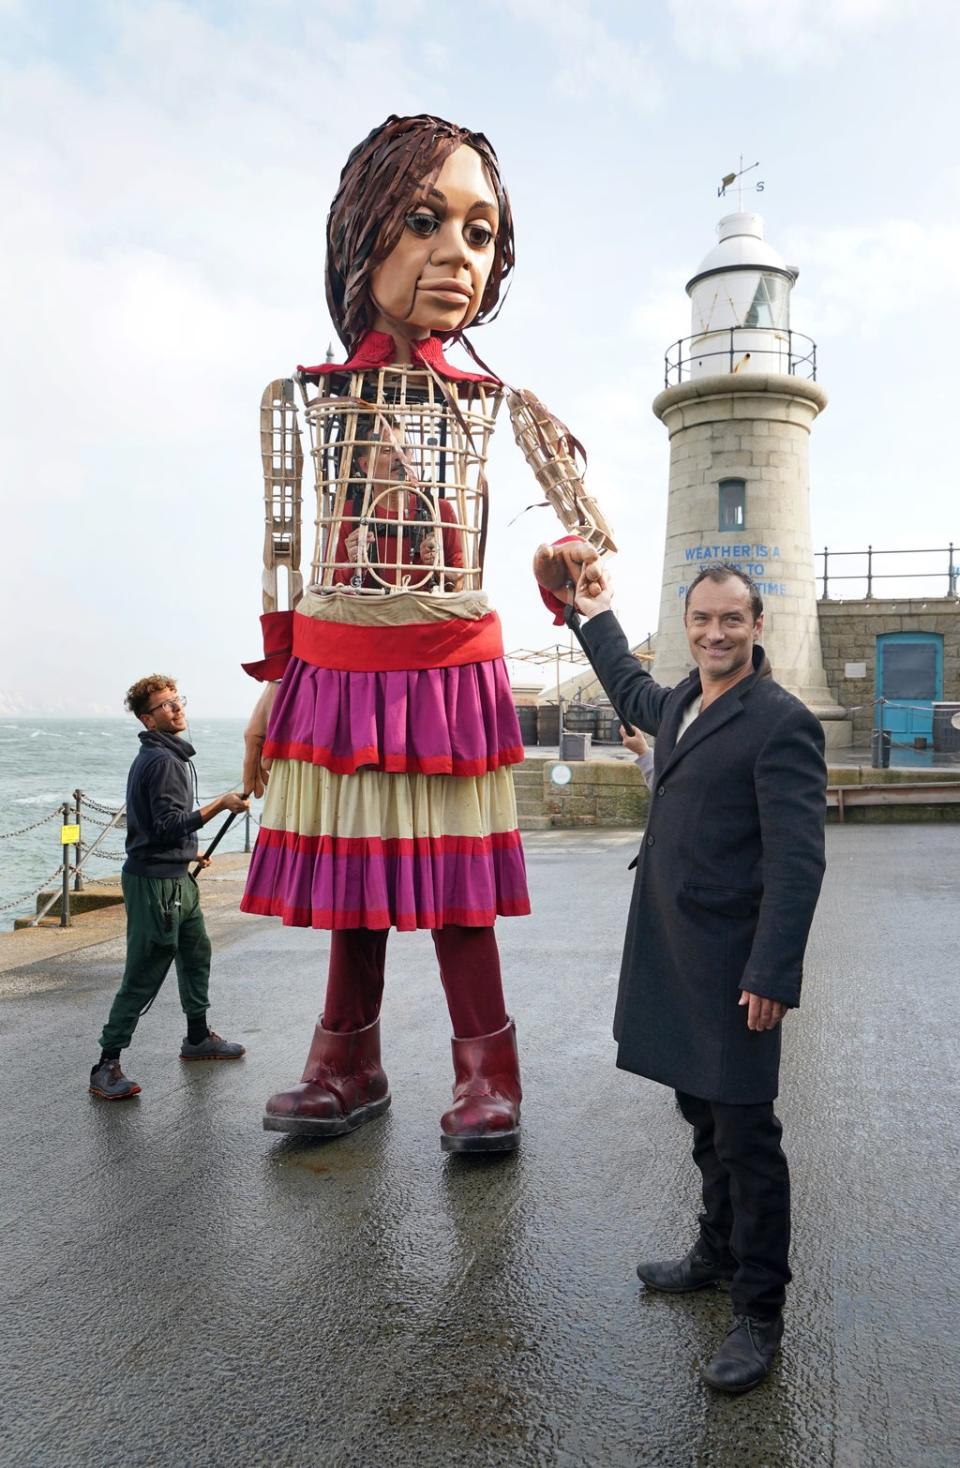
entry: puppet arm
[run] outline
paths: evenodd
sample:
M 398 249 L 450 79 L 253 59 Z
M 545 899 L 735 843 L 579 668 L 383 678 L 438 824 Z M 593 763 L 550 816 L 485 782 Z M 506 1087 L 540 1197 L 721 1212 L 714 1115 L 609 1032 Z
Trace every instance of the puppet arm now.
M 303 455 L 292 379 L 276 379 L 262 393 L 260 413 L 261 452 L 264 484 L 265 518 L 262 584 L 262 613 L 263 659 L 242 664 L 245 671 L 259 682 L 281 678 L 292 650 L 292 614 L 304 591 L 300 568 L 301 546 L 301 494 Z M 278 572 L 286 569 L 286 609 L 281 610 Z
M 524 389 L 509 394 L 508 406 L 515 437 L 548 502 L 556 511 L 565 529 L 577 535 L 603 554 L 617 549 L 610 527 L 596 501 L 586 490 L 584 484 L 586 456 L 582 446 L 566 426 L 549 411 L 531 391 Z M 578 454 L 583 464 L 582 470 L 577 463 Z

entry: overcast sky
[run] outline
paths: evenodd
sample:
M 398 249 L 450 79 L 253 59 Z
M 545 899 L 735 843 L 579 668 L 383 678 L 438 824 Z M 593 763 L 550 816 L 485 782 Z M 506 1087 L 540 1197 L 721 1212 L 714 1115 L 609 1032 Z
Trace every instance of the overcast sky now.
M 152 0 L 0 0 L 0 109 L 2 353 L 3 629 L 0 711 L 115 713 L 131 680 L 155 668 L 177 675 L 196 715 L 244 714 L 257 692 L 238 664 L 257 655 L 262 515 L 257 406 L 264 383 L 324 354 L 332 335 L 323 300 L 324 216 L 348 149 L 390 112 L 432 111 L 487 133 L 499 154 L 516 215 L 518 266 L 500 321 L 474 333 L 479 353 L 512 383 L 533 387 L 589 448 L 589 479 L 620 539 L 617 584 L 621 620 L 637 641 L 656 625 L 665 520 L 668 441 L 649 404 L 663 384 L 663 350 L 690 329 L 685 283 L 715 239 L 721 175 L 757 158 L 767 238 L 800 271 L 791 324 L 815 338 L 829 407 L 814 427 L 811 454 L 813 543 L 851 549 L 960 542 L 956 451 L 960 203 L 957 84 L 958 6 L 938 0 L 485 0 L 485 4 L 389 3 L 156 3 Z M 533 546 L 558 528 L 546 509 L 510 520 L 539 495 L 502 416 L 490 468 L 492 516 L 486 579 L 512 647 L 554 641 L 527 570 Z

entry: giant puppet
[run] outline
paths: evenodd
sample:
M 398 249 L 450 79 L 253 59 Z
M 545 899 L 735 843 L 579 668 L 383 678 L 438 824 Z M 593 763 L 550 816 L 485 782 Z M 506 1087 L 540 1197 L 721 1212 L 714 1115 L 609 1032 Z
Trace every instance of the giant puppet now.
M 512 216 L 495 152 L 484 137 L 434 117 L 390 117 L 353 150 L 344 168 L 327 225 L 326 300 L 348 360 L 305 368 L 267 387 L 260 412 L 267 507 L 262 661 L 244 667 L 266 685 L 246 732 L 245 789 L 267 794 L 242 908 L 332 932 L 326 994 L 300 1083 L 268 1099 L 264 1127 L 317 1138 L 341 1135 L 381 1114 L 391 1102 L 380 1053 L 379 1019 L 388 930 L 430 929 L 453 1029 L 454 1103 L 441 1120 L 441 1145 L 448 1151 L 509 1151 L 518 1144 L 521 1089 L 514 1024 L 506 1013 L 494 921 L 530 912 L 510 766 L 524 758 L 505 665 L 499 620 L 482 590 L 487 514 L 486 450 L 505 388 L 490 371 L 465 372 L 446 362 L 444 342 L 493 315 L 514 260 Z M 531 394 L 510 397 L 517 440 L 565 524 L 603 550 L 613 543 L 578 474 L 573 440 Z M 317 489 L 316 537 L 306 592 L 300 578 L 300 477 L 303 458 L 295 398 L 303 401 Z M 288 610 L 282 610 L 278 573 L 285 574 Z

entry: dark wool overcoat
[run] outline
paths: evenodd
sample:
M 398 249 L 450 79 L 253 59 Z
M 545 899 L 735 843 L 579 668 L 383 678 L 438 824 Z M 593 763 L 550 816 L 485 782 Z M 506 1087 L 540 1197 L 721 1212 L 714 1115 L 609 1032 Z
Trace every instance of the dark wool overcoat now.
M 771 1101 L 778 1093 L 781 1030 L 749 1031 L 739 1000 L 741 989 L 794 1006 L 799 1003 L 804 952 L 823 876 L 826 772 L 822 726 L 803 704 L 773 680 L 762 647 L 754 647 L 754 672 L 708 706 L 676 741 L 684 709 L 702 692 L 698 670 L 673 689 L 658 685 L 634 657 L 612 611 L 586 620 L 582 633 L 605 688 L 632 724 L 657 737 L 649 817 L 636 866 L 614 1025 L 620 1067 L 707 1100 L 739 1104 Z

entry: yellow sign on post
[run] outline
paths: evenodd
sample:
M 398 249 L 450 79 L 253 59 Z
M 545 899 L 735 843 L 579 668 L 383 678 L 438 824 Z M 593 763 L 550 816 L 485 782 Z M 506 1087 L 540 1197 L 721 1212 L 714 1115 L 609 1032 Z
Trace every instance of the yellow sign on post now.
M 61 828 L 61 844 L 65 846 L 78 843 L 80 837 L 80 828 L 79 824 L 64 824 Z

